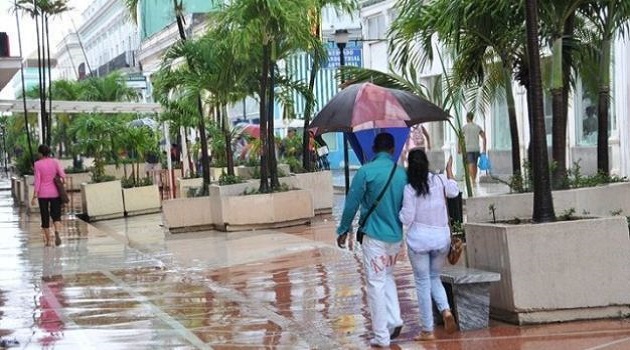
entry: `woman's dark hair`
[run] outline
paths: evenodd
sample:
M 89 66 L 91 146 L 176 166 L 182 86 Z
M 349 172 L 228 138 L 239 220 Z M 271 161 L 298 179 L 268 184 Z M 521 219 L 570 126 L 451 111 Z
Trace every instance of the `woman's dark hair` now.
M 425 152 L 421 149 L 412 149 L 408 155 L 408 169 L 407 167 L 408 180 L 410 184 L 416 191 L 417 196 L 425 196 L 430 193 L 428 182 L 429 166 L 429 162 Z
M 38 147 L 38 154 L 39 152 L 42 156 L 47 157 L 50 155 L 51 151 L 49 147 L 49 146 L 43 144 Z

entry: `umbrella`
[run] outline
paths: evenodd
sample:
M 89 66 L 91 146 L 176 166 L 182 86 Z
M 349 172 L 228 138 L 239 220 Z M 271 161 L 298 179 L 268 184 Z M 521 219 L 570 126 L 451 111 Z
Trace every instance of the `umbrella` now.
M 134 120 L 129 122 L 128 125 L 130 127 L 141 127 L 146 126 L 155 129 L 158 127 L 158 122 L 151 118 L 145 117 L 143 118 Z
M 240 123 L 235 126 L 238 130 L 238 134 L 246 134 L 252 137 L 256 138 L 260 138 L 260 126 L 261 125 L 257 124 Z
M 443 121 L 449 118 L 448 113 L 429 101 L 410 92 L 382 87 L 369 83 L 353 84 L 335 95 L 314 118 L 309 127 L 317 135 L 329 132 L 354 132 L 362 130 L 385 128 L 405 128 L 420 123 L 432 121 Z

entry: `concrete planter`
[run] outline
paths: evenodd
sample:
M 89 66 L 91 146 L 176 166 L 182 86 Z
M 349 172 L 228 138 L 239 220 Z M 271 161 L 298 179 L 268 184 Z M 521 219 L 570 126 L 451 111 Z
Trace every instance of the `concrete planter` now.
M 17 195 L 18 187 L 17 181 L 18 181 L 17 177 L 13 176 L 11 178 L 11 194 L 13 199 L 16 199 Z
M 227 168 L 225 167 L 210 167 L 209 171 L 210 173 L 210 180 L 213 182 L 219 181 L 220 176 L 224 173 L 227 173 Z
M 79 173 L 74 173 L 66 174 L 66 175 L 68 190 L 73 191 L 80 191 L 81 189 L 81 184 L 83 183 L 87 183 L 91 182 L 92 173 L 88 172 L 81 172 Z
M 592 187 L 567 190 L 553 191 L 554 206 L 557 214 L 569 209 L 573 208 L 578 216 L 584 214 L 598 216 L 610 216 L 611 212 L 621 210 L 621 215 L 630 215 L 630 182 L 624 182 Z M 489 205 L 494 205 L 495 209 L 496 220 L 509 220 L 515 218 L 524 218 L 531 217 L 533 204 L 533 193 L 525 193 L 521 194 L 510 194 L 495 196 L 467 198 L 465 203 L 467 222 L 487 222 L 492 220 L 492 215 L 489 210 Z
M 203 179 L 201 178 L 190 178 L 186 179 L 178 178 L 177 181 L 177 193 L 179 198 L 187 198 L 189 189 L 194 188 L 199 188 L 203 186 Z
M 15 181 L 15 204 L 19 205 L 23 205 L 23 200 L 24 182 L 22 178 L 17 178 Z
M 28 213 L 34 213 L 39 212 L 39 205 L 37 201 L 34 205 L 31 205 L 31 201 L 34 191 L 34 175 L 23 175 L 22 189 L 21 196 L 22 194 L 21 204 L 26 207 Z
M 205 196 L 206 197 L 186 198 L 182 198 L 167 200 L 162 203 L 162 210 L 163 222 L 166 228 L 172 233 L 197 231 L 213 229 L 214 225 L 212 212 L 211 197 Z
M 314 209 L 316 214 L 323 214 L 332 213 L 333 199 L 333 190 L 332 175 L 330 171 L 323 171 L 319 172 L 292 174 L 294 175 L 282 179 L 282 181 L 293 187 L 311 191 L 314 203 Z
M 259 167 L 238 166 L 234 168 L 235 175 L 240 177 L 245 180 L 252 179 L 255 172 Z M 277 166 L 279 173 L 283 174 L 286 176 L 290 174 L 290 168 L 288 164 L 278 164 Z M 227 173 L 227 168 L 226 171 Z
M 609 217 L 540 224 L 509 225 L 505 224 L 466 224 L 467 250 L 467 259 L 470 267 L 501 273 L 501 281 L 491 286 L 491 314 L 495 318 L 518 324 L 556 322 L 585 319 L 612 318 L 630 313 L 630 263 L 630 243 L 627 223 L 625 217 Z
M 114 164 L 108 164 L 104 166 L 104 174 L 108 176 L 113 176 L 117 179 L 122 179 L 126 177 L 125 174 L 125 165 L 121 164 L 117 166 Z M 127 170 L 127 174 L 128 176 L 131 172 L 131 166 L 128 165 Z
M 214 225 L 219 229 L 225 231 L 232 231 L 263 228 L 275 228 L 308 223 L 314 215 L 312 191 L 306 190 L 292 190 L 292 191 L 240 196 L 212 197 L 214 201 L 220 201 L 220 209 L 221 219 Z
M 89 221 L 93 221 L 106 219 L 119 218 L 124 216 L 124 208 L 121 183 L 120 180 L 90 184 L 86 183 L 81 184 L 81 193 L 83 214 L 86 215 Z
M 165 201 L 162 205 L 164 224 L 172 233 L 217 229 L 224 231 L 230 231 L 282 227 L 306 223 L 314 216 L 313 201 L 311 192 L 307 190 L 297 190 L 267 194 L 247 195 L 241 195 L 246 190 L 253 190 L 258 188 L 257 182 L 253 181 L 239 184 L 223 186 L 211 185 L 209 189 L 210 196 L 193 198 L 183 198 Z
M 123 194 L 124 208 L 126 215 L 138 215 L 159 212 L 161 207 L 159 189 L 157 185 L 149 185 L 151 186 L 146 186 L 130 188 L 123 188 L 122 190 Z

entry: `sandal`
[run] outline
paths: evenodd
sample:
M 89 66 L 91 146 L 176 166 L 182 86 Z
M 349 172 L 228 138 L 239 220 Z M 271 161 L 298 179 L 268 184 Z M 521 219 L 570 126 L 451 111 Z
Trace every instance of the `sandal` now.
M 413 338 L 414 341 L 431 341 L 436 339 L 435 334 L 434 336 L 433 332 L 428 332 L 422 331 L 420 334 Z
M 450 334 L 454 333 L 457 329 L 457 326 L 453 315 L 450 310 L 444 310 L 442 314 L 443 315 L 444 325 L 446 333 Z
M 55 244 L 56 246 L 60 246 L 62 242 L 60 237 L 59 232 L 55 231 Z

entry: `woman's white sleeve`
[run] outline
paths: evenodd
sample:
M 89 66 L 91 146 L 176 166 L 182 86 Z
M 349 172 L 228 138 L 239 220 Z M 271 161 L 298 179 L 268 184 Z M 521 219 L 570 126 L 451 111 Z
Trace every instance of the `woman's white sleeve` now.
M 406 185 L 404 191 L 403 204 L 401 210 L 399 214 L 399 218 L 403 224 L 403 225 L 408 226 L 414 221 L 416 209 L 416 200 L 417 198 L 415 189 L 409 185 Z
M 457 197 L 460 191 L 458 187 L 457 182 L 453 179 L 448 179 L 444 176 L 445 185 L 446 191 L 446 195 L 448 198 L 452 198 Z

